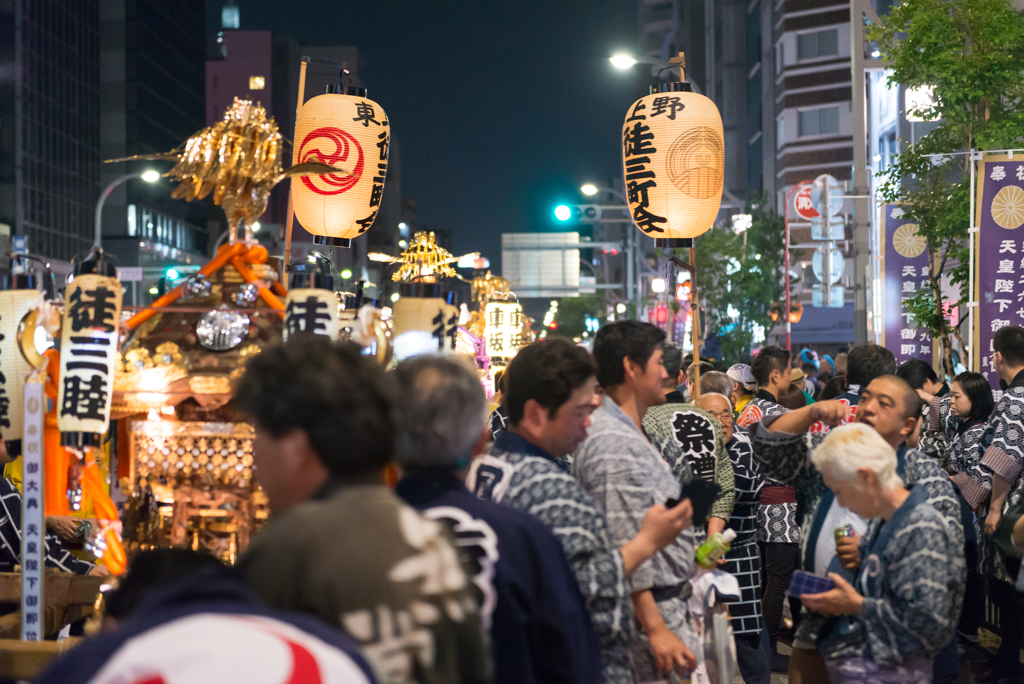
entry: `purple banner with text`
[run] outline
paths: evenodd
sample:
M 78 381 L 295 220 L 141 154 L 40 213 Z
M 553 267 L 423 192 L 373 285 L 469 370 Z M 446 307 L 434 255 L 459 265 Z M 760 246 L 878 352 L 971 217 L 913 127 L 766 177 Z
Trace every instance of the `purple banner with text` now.
M 979 191 L 980 237 L 978 255 L 979 311 L 979 349 L 980 371 L 989 381 L 994 390 L 999 388 L 999 379 L 992 369 L 992 341 L 994 333 L 1003 326 L 1024 326 L 1024 205 L 1024 160 L 989 159 L 979 165 Z
M 929 267 L 925 239 L 917 233 L 917 225 L 904 217 L 904 209 L 898 204 L 883 204 L 885 233 L 884 248 L 884 316 L 885 346 L 896 356 L 897 365 L 916 358 L 932 364 L 932 336 L 915 323 L 904 309 L 904 300 L 919 291 L 930 287 L 928 276 Z

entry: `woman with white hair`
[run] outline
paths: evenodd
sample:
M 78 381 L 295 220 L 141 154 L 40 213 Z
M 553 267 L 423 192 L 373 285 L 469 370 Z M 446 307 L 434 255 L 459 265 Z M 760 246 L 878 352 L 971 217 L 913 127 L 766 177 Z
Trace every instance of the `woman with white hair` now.
M 896 473 L 897 455 L 875 430 L 862 423 L 834 428 L 810 457 L 839 504 L 860 516 L 872 519 L 860 544 L 861 567 L 852 585 L 836 573 L 828 573 L 837 587 L 824 593 L 801 595 L 804 605 L 817 612 L 842 617 L 818 641 L 833 683 L 926 684 L 932 681 L 932 660 L 949 641 L 957 624 L 966 574 L 963 550 L 940 515 L 926 500 L 927 494 L 921 484 L 908 491 Z

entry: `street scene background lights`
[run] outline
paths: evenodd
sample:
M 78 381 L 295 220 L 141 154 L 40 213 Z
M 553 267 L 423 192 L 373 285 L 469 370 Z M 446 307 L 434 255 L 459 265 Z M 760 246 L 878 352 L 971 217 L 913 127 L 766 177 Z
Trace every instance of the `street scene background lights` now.
M 584 195 L 591 196 L 595 195 L 599 192 L 598 188 L 594 185 L 589 183 L 582 186 L 580 190 Z
M 609 58 L 609 62 L 617 69 L 624 70 L 633 67 L 637 62 L 637 60 L 628 54 L 618 53 Z
M 557 205 L 554 211 L 555 218 L 560 221 L 568 221 L 571 217 L 571 209 L 566 205 Z
M 157 181 L 161 178 L 161 174 L 155 170 L 148 170 L 143 173 L 141 177 L 145 182 L 152 183 Z
M 557 314 L 558 306 L 557 300 L 552 300 L 548 309 L 543 319 L 543 324 L 545 328 L 557 329 L 557 323 L 554 319 Z
M 653 278 L 651 281 L 651 289 L 653 293 L 660 294 L 666 292 L 666 284 L 665 279 L 661 278 Z

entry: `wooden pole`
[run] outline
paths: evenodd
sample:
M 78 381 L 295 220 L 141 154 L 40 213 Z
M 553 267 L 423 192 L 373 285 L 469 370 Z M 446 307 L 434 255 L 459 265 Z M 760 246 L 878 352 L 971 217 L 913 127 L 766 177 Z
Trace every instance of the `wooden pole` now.
M 282 282 L 287 284 L 287 275 L 289 267 L 291 254 L 291 245 L 294 215 L 292 189 L 297 179 L 292 177 L 289 183 L 289 188 L 285 239 L 282 273 Z M 307 62 L 305 55 L 300 62 L 300 68 L 296 114 L 295 120 L 297 121 L 299 111 L 303 104 Z M 296 163 L 297 152 L 296 143 L 293 139 L 292 166 Z
M 690 293 L 691 297 L 691 322 L 692 328 L 693 362 L 695 366 L 694 381 L 693 389 L 691 393 L 691 400 L 696 401 L 700 396 L 700 375 L 699 334 L 698 305 L 696 279 L 695 247 L 690 247 L 689 251 L 690 263 L 692 268 Z

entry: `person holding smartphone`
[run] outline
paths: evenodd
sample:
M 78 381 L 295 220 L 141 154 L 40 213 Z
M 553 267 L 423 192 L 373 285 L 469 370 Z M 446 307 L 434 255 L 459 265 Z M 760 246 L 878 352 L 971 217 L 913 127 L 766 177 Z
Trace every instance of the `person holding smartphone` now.
M 668 377 L 662 361 L 664 332 L 650 324 L 629 319 L 603 326 L 594 338 L 593 355 L 597 365 L 597 379 L 605 391 L 604 401 L 591 417 L 592 424 L 573 461 L 573 473 L 606 514 L 613 544 L 621 544 L 634 537 L 640 529 L 647 508 L 680 497 L 683 486 L 694 478 L 688 463 L 676 455 L 667 460 L 663 453 L 679 446 L 643 432 L 642 423 L 649 408 L 665 402 L 661 381 Z M 636 617 L 635 631 L 629 647 L 639 683 L 664 680 L 672 671 L 681 674 L 696 669 L 702 657 L 696 622 L 688 607 L 690 580 L 695 576 L 694 531 L 689 525 L 674 541 L 638 567 L 631 578 L 632 602 Z M 669 464 L 670 460 L 679 464 L 675 473 Z

